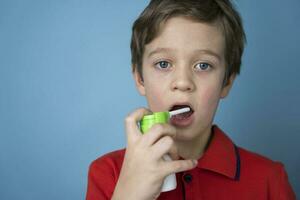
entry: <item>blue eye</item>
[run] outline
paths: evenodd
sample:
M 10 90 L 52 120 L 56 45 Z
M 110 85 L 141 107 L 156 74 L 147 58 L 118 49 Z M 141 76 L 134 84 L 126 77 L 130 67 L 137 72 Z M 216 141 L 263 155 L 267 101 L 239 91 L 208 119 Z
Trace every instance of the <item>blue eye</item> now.
M 195 67 L 196 69 L 205 70 L 207 70 L 210 66 L 211 68 L 211 65 L 207 63 L 198 63 Z
M 156 64 L 156 65 L 158 68 L 165 69 L 169 67 L 170 63 L 166 61 L 161 61 L 157 63 Z

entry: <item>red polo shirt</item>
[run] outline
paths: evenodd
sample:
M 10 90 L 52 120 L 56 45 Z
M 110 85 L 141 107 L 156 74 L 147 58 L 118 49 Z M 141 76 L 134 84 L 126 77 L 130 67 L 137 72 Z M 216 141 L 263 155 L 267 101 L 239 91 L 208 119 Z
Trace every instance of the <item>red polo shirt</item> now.
M 161 193 L 158 200 L 246 200 L 296 200 L 295 195 L 288 181 L 287 175 L 282 164 L 278 162 L 271 161 L 269 159 L 236 146 L 224 132 L 214 125 L 212 129 L 213 138 L 208 148 L 204 154 L 198 161 L 198 166 L 191 170 L 176 174 L 177 178 L 177 187 L 175 190 Z M 117 182 L 125 153 L 125 148 L 105 155 L 92 162 L 89 169 L 87 195 L 86 200 L 110 200 Z

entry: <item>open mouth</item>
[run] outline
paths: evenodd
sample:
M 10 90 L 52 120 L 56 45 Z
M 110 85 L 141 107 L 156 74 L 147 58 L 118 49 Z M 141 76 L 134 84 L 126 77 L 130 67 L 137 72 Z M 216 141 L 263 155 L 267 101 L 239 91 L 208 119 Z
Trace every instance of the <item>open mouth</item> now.
M 183 105 L 175 105 L 171 107 L 170 111 L 177 110 L 183 108 L 190 108 L 190 111 L 176 115 L 172 116 L 170 120 L 171 124 L 175 125 L 173 126 L 183 127 L 187 126 L 191 124 L 193 120 L 193 115 L 194 111 L 193 109 L 190 105 L 186 104 L 181 104 Z
M 172 106 L 170 110 L 168 111 L 172 111 L 177 110 L 183 108 L 190 108 L 190 110 L 191 111 L 187 112 L 177 115 L 180 116 L 185 116 L 187 117 L 193 114 L 194 110 L 193 109 L 190 105 L 186 104 L 188 105 L 176 105 Z

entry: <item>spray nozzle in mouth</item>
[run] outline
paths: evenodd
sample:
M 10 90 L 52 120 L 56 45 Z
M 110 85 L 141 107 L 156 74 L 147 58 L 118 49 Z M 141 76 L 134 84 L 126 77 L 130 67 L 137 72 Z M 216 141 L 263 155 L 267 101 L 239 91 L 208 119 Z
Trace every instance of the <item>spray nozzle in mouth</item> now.
M 175 110 L 169 112 L 170 118 L 175 115 L 181 114 L 184 113 L 191 111 L 191 108 L 189 107 L 184 107 L 186 108 L 182 108 Z

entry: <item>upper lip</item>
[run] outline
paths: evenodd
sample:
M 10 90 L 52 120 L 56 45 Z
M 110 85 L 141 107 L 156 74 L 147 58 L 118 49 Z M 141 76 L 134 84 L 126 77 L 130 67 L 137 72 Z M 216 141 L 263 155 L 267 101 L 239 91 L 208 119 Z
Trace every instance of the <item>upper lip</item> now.
M 184 106 L 185 105 L 190 107 L 193 112 L 193 106 L 188 102 L 178 102 L 173 104 L 169 107 L 169 111 L 171 111 L 171 109 L 175 106 Z

